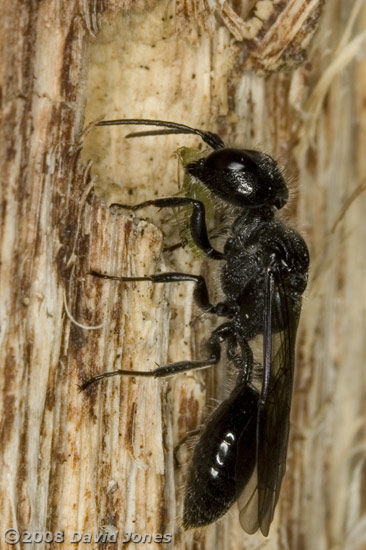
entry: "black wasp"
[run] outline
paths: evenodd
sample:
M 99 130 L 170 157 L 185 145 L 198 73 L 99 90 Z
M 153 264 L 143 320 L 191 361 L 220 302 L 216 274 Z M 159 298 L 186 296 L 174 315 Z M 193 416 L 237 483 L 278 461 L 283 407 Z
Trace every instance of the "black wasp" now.
M 275 212 L 286 204 L 288 197 L 287 187 L 276 161 L 266 154 L 252 150 L 227 148 L 219 135 L 175 123 L 153 120 L 125 120 L 101 121 L 98 125 L 151 125 L 165 128 L 134 133 L 126 137 L 149 136 L 168 134 L 196 134 L 213 149 L 211 153 L 185 166 L 186 171 L 205 185 L 216 198 L 236 208 L 237 213 L 222 252 L 212 246 L 206 225 L 205 206 L 200 200 L 190 197 L 172 197 L 146 201 L 140 204 L 121 207 L 134 211 L 151 205 L 158 208 L 191 206 L 190 229 L 194 243 L 211 259 L 221 261 L 221 284 L 225 299 L 215 305 L 210 302 L 207 286 L 203 276 L 177 272 L 170 272 L 137 277 L 118 277 L 91 272 L 98 277 L 124 281 L 149 281 L 160 283 L 191 281 L 195 282 L 194 297 L 202 311 L 226 318 L 212 333 L 207 342 L 207 357 L 196 361 L 183 361 L 156 368 L 152 371 L 117 371 L 104 373 L 88 380 L 80 387 L 84 389 L 94 382 L 110 376 L 125 375 L 163 377 L 216 364 L 220 360 L 222 342 L 226 342 L 226 355 L 238 371 L 236 384 L 230 395 L 212 414 L 197 444 L 189 467 L 184 506 L 183 524 L 186 529 L 206 525 L 221 517 L 237 499 L 239 505 L 241 525 L 246 532 L 253 533 L 260 529 L 266 537 L 269 531 L 285 470 L 289 430 L 289 420 L 294 370 L 296 333 L 301 307 L 302 295 L 306 287 L 309 262 L 308 249 L 302 237 L 275 217 Z M 259 359 L 255 354 L 259 342 L 261 352 Z

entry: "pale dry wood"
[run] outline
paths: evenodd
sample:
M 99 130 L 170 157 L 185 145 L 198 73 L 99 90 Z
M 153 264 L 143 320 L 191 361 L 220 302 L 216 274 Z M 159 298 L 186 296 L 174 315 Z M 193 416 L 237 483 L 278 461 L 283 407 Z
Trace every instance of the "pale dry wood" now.
M 3 7 L 1 40 L 2 115 L 1 324 L 1 534 L 8 528 L 39 530 L 91 533 L 119 531 L 119 541 L 124 533 L 174 533 L 174 548 L 285 548 L 298 549 L 361 548 L 365 541 L 365 506 L 361 491 L 364 484 L 365 322 L 365 180 L 365 59 L 361 56 L 366 15 L 361 2 L 328 1 L 313 42 L 322 2 L 299 1 L 277 2 L 186 2 L 113 0 L 103 6 L 95 2 L 44 2 L 35 6 L 14 2 Z M 201 423 L 225 389 L 225 365 L 210 372 L 184 375 L 168 381 L 113 379 L 80 394 L 76 384 L 94 374 L 119 367 L 143 370 L 167 362 L 203 354 L 202 342 L 210 330 L 210 320 L 201 317 L 192 302 L 192 285 L 118 284 L 89 277 L 89 268 L 111 273 L 140 275 L 171 269 L 208 274 L 206 265 L 186 251 L 170 256 L 162 253 L 163 233 L 172 238 L 169 220 L 150 211 L 153 224 L 108 210 L 93 194 L 92 184 L 106 201 L 137 202 L 146 198 L 177 193 L 175 151 L 179 145 L 198 144 L 197 139 L 175 136 L 126 142 L 124 129 L 92 129 L 86 137 L 80 135 L 85 113 L 86 123 L 101 117 L 166 118 L 217 131 L 229 142 L 262 149 L 274 155 L 283 164 L 291 186 L 292 200 L 286 214 L 306 233 L 312 255 L 312 268 L 299 338 L 299 357 L 288 468 L 278 509 L 268 542 L 259 535 L 250 537 L 241 532 L 235 507 L 223 520 L 199 532 L 182 532 L 179 526 L 189 445 L 180 450 L 181 467 L 174 471 L 173 448 L 179 438 Z M 218 291 L 213 274 L 210 292 Z M 281 66 L 288 72 L 268 74 Z

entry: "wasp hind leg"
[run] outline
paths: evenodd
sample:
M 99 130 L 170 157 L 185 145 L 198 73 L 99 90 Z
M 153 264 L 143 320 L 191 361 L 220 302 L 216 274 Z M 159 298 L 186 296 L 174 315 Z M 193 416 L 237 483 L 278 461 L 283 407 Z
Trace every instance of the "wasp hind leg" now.
M 114 371 L 102 373 L 91 378 L 82 383 L 79 387 L 82 392 L 92 384 L 109 377 L 126 375 L 131 376 L 151 377 L 158 378 L 165 377 L 192 370 L 196 370 L 206 368 L 214 365 L 219 362 L 221 354 L 221 343 L 224 339 L 228 338 L 232 331 L 232 327 L 231 323 L 224 323 L 214 330 L 206 344 L 209 354 L 207 359 L 191 361 L 182 361 L 173 363 L 159 367 L 151 371 L 134 371 L 121 369 Z

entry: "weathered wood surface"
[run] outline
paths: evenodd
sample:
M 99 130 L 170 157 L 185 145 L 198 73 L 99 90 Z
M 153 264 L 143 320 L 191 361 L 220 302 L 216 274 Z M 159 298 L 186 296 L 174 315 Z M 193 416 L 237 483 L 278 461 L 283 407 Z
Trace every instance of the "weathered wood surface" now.
M 364 487 L 365 345 L 365 198 L 366 164 L 364 154 L 366 128 L 365 45 L 366 8 L 361 1 L 338 0 L 324 3 L 317 0 L 218 2 L 124 1 L 84 1 L 3 2 L 0 35 L 2 212 L 1 216 L 0 427 L 0 526 L 1 548 L 6 529 L 65 532 L 65 549 L 73 532 L 90 533 L 126 533 L 174 534 L 174 543 L 165 547 L 210 549 L 265 548 L 318 549 L 366 547 Z M 171 255 L 162 253 L 164 232 L 169 239 L 170 223 L 150 211 L 150 223 L 110 211 L 93 190 L 108 203 L 115 201 L 134 203 L 145 198 L 177 193 L 175 149 L 179 146 L 199 143 L 192 138 L 165 137 L 127 142 L 124 129 L 93 128 L 83 136 L 83 125 L 103 116 L 170 119 L 220 132 L 227 142 L 265 150 L 284 164 L 292 198 L 285 215 L 307 236 L 313 264 L 299 334 L 298 363 L 287 474 L 269 539 L 245 535 L 239 527 L 236 507 L 221 521 L 203 530 L 184 533 L 180 528 L 185 465 L 190 446 L 180 449 L 181 468 L 174 468 L 173 447 L 186 432 L 199 426 L 225 387 L 223 366 L 210 372 L 190 373 L 166 381 L 113 379 L 80 394 L 76 385 L 95 373 L 120 367 L 143 370 L 165 362 L 198 356 L 211 324 L 192 305 L 192 285 L 117 284 L 89 277 L 90 268 L 116 274 L 141 275 L 170 268 L 208 274 L 207 266 L 187 252 Z M 139 544 L 150 549 L 164 544 Z

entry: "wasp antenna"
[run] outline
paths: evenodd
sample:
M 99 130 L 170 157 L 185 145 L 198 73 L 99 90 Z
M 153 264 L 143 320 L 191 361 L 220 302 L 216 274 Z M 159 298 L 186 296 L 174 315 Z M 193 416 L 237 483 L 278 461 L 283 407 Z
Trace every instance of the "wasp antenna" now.
M 189 134 L 193 133 L 190 131 L 186 131 L 174 129 L 163 129 L 161 130 L 154 130 L 129 133 L 129 134 L 124 137 L 128 138 L 141 137 L 152 136 L 161 135 L 182 134 Z
M 197 129 L 178 123 L 166 121 L 141 119 L 118 119 L 116 120 L 107 120 L 97 123 L 97 126 L 128 125 L 148 125 L 169 128 L 169 130 L 153 131 L 139 132 L 128 134 L 127 138 L 134 137 L 142 137 L 159 135 L 178 134 L 192 134 L 197 135 L 214 150 L 220 149 L 225 147 L 223 140 L 217 134 Z

